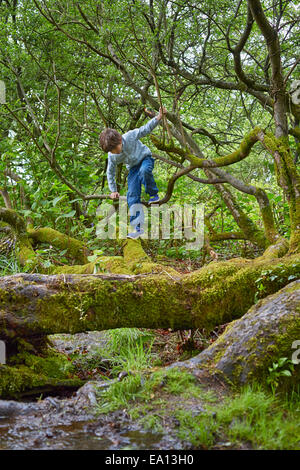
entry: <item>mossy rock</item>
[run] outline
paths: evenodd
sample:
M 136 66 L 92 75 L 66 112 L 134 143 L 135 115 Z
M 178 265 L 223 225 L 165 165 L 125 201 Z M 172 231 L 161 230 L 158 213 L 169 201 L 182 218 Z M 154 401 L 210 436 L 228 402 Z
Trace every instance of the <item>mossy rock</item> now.
M 276 293 L 267 297 L 256 304 L 241 318 L 230 323 L 223 334 L 208 348 L 196 357 L 191 359 L 184 364 L 186 367 L 207 368 L 219 372 L 236 384 L 243 385 L 249 382 L 259 380 L 265 384 L 269 373 L 268 369 L 273 363 L 284 357 L 291 359 L 293 351 L 292 346 L 293 342 L 300 339 L 300 279 L 291 283 Z M 295 365 L 294 373 L 285 380 L 285 386 L 292 387 L 300 380 L 300 365 Z
M 14 367 L 6 365 L 2 365 L 0 368 L 0 399 L 8 399 L 12 398 L 17 399 L 27 395 L 36 395 L 42 393 L 54 392 L 63 389 L 77 389 L 85 383 L 78 378 L 60 379 L 55 378 L 33 372 L 31 368 L 23 365 L 21 365 Z
M 30 394 L 35 395 L 39 393 L 53 392 L 60 389 L 77 389 L 85 383 L 82 380 L 73 376 L 74 368 L 65 355 L 59 353 L 49 348 L 49 350 L 41 356 L 31 353 L 26 350 L 20 352 L 9 358 L 7 365 L 0 366 L 0 398 L 18 398 Z

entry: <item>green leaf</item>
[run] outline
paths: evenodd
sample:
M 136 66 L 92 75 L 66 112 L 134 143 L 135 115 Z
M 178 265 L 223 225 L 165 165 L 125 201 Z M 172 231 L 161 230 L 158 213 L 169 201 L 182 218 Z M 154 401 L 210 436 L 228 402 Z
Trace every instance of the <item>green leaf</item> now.
M 281 367 L 287 362 L 288 358 L 284 357 L 281 357 L 278 361 L 278 366 Z
M 27 217 L 32 214 L 32 211 L 30 210 L 19 210 L 21 211 L 18 211 L 22 213 L 24 217 Z
M 78 198 L 74 199 L 68 202 L 73 203 L 78 201 L 82 201 L 82 198 Z
M 281 375 L 284 376 L 291 376 L 292 375 L 290 371 L 288 370 L 283 370 L 285 371 L 281 371 Z
M 58 202 L 66 196 L 64 195 L 56 197 L 52 202 L 53 206 L 54 208 Z
M 57 219 L 56 217 L 56 221 L 60 219 L 61 218 L 70 218 L 74 216 L 76 212 L 77 211 L 73 210 L 69 212 L 70 213 L 60 215 Z
M 87 257 L 87 258 L 89 262 L 95 262 L 98 257 L 98 255 L 96 254 L 94 254 Z

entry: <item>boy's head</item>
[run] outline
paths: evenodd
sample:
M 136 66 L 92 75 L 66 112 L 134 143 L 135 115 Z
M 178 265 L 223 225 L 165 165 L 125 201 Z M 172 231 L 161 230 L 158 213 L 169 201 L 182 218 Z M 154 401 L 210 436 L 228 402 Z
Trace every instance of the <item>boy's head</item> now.
M 122 138 L 121 134 L 114 129 L 108 128 L 103 131 L 102 131 L 100 135 L 99 142 L 100 146 L 104 152 L 119 153 L 121 153 L 122 147 Z

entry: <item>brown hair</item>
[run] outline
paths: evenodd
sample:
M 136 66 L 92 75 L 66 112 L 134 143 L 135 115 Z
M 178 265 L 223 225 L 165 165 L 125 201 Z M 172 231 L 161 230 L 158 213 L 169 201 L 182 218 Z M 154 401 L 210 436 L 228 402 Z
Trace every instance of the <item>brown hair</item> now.
M 122 135 L 114 129 L 108 128 L 101 132 L 99 140 L 99 143 L 101 147 L 104 152 L 108 152 L 112 150 L 118 145 L 120 144 L 122 140 Z

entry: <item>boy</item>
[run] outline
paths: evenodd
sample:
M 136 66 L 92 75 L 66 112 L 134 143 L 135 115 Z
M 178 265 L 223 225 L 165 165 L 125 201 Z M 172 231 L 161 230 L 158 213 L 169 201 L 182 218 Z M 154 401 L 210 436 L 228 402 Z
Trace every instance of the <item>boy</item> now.
M 101 147 L 104 152 L 108 152 L 108 160 L 107 175 L 108 185 L 111 192 L 110 198 L 114 199 L 119 197 L 115 180 L 116 166 L 121 163 L 125 163 L 129 170 L 127 199 L 130 215 L 130 224 L 136 228 L 136 231 L 128 234 L 128 238 L 139 238 L 144 232 L 142 227 L 143 223 L 143 211 L 140 200 L 141 192 L 141 184 L 144 184 L 146 193 L 150 195 L 149 204 L 159 203 L 158 189 L 152 173 L 154 165 L 154 161 L 150 149 L 139 140 L 151 132 L 159 123 L 163 116 L 166 112 L 166 108 L 160 109 L 157 116 L 152 119 L 145 125 L 137 129 L 131 130 L 124 134 L 123 136 L 114 129 L 107 128 L 101 133 L 99 142 Z

